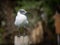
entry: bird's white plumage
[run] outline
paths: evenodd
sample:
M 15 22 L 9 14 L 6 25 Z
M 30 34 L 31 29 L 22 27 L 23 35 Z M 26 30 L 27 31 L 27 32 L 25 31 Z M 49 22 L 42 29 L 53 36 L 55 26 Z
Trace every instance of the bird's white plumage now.
M 17 15 L 15 19 L 15 25 L 19 27 L 21 26 L 25 26 L 23 25 L 28 24 L 27 16 L 23 14 L 22 14 L 18 11 Z

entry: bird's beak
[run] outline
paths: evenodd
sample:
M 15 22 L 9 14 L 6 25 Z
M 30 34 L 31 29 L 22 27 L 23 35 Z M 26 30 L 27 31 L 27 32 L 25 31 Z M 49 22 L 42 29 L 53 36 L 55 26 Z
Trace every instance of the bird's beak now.
M 28 12 L 24 15 L 30 15 L 32 14 Z

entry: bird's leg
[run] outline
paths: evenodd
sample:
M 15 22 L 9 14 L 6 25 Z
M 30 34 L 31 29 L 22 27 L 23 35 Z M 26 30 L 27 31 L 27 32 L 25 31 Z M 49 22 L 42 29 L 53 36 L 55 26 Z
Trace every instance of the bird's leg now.
M 25 29 L 23 35 L 25 36 Z M 26 26 L 23 27 L 26 29 Z
M 20 28 L 18 26 L 18 37 L 20 37 L 20 29 L 19 31 Z

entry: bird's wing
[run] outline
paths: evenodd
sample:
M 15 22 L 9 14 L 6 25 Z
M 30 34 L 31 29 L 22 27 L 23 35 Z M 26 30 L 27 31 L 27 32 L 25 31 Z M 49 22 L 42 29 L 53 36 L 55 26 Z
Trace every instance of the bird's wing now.
M 21 16 L 21 20 L 24 20 L 22 21 L 24 24 L 28 24 L 28 21 L 27 16 L 23 15 Z

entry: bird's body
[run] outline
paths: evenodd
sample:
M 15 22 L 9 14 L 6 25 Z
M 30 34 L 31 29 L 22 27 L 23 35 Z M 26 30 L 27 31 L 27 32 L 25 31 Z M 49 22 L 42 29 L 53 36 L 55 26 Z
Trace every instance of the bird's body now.
M 17 13 L 17 15 L 15 19 L 15 23 L 14 21 L 15 26 L 19 27 L 18 28 L 18 33 L 19 31 L 18 38 L 20 35 L 19 28 L 24 27 L 25 28 L 28 23 L 28 20 L 26 15 L 24 14 L 28 13 L 23 9 L 20 9 Z M 25 31 L 24 34 L 25 36 Z
M 22 14 L 19 12 L 18 11 L 15 21 L 15 25 L 19 27 L 22 26 L 26 25 L 27 23 L 28 25 L 28 21 L 26 15 Z

